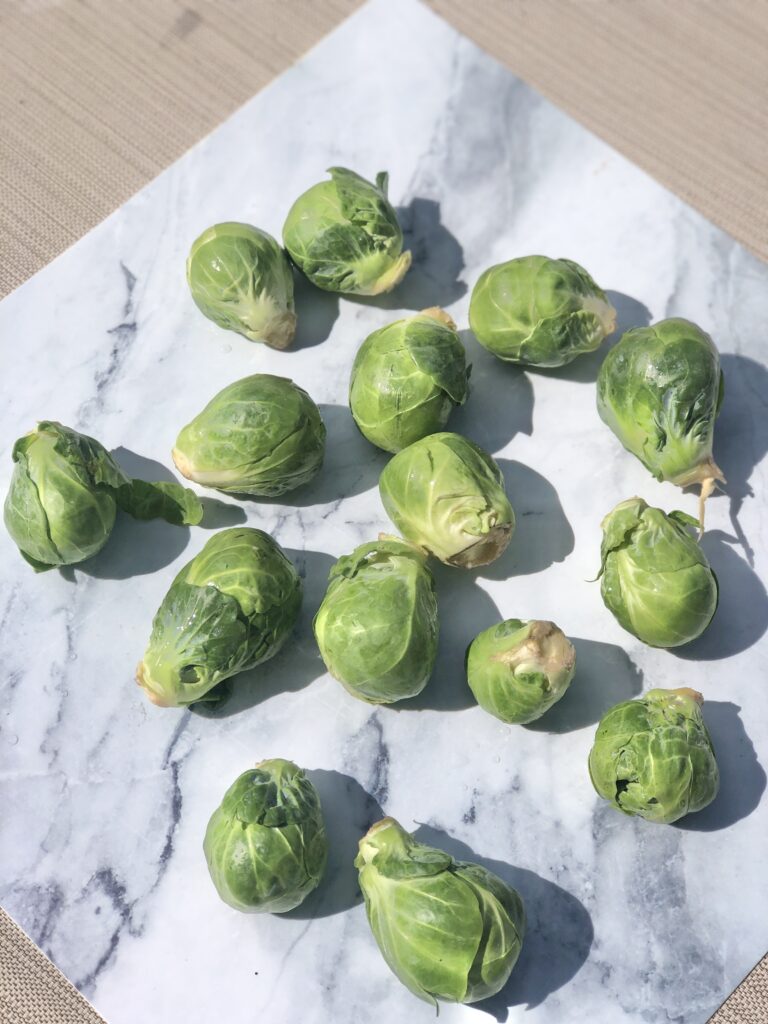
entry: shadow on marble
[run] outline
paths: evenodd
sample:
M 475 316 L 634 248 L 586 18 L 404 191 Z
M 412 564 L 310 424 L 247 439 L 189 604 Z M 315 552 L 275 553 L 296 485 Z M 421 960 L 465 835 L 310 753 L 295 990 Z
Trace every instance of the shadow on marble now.
M 325 593 L 329 571 L 335 560 L 331 555 L 319 551 L 284 548 L 285 553 L 295 566 L 304 584 L 304 594 L 301 613 L 295 631 L 278 654 L 268 661 L 221 683 L 208 694 L 206 699 L 190 706 L 191 713 L 208 718 L 227 718 L 253 707 L 280 693 L 299 691 L 324 674 L 326 670 L 313 636 L 312 621 Z
M 432 569 L 436 584 L 440 622 L 440 632 L 437 658 L 434 671 L 424 690 L 414 698 L 392 705 L 392 709 L 401 712 L 416 710 L 458 711 L 474 706 L 476 702 L 467 684 L 464 664 L 466 648 L 478 633 L 501 620 L 502 616 L 492 598 L 478 585 L 473 576 L 465 571 L 434 563 Z
M 754 552 L 750 539 L 746 537 L 739 521 L 739 514 L 746 499 L 755 497 L 749 482 L 756 467 L 768 452 L 768 371 L 764 365 L 742 355 L 727 353 L 720 355 L 725 384 L 723 404 L 715 426 L 714 449 L 715 460 L 722 469 L 727 481 L 709 501 L 720 501 L 722 492 L 730 501 L 730 516 L 734 531 L 750 566 L 754 566 Z
M 536 372 L 579 383 L 592 383 L 596 381 L 601 364 L 607 353 L 620 339 L 623 333 L 632 328 L 648 326 L 651 322 L 651 311 L 639 300 L 620 292 L 607 290 L 606 295 L 617 311 L 617 325 L 615 330 L 597 350 L 579 357 L 565 367 L 550 369 L 538 369 Z
M 345 300 L 384 309 L 417 311 L 434 306 L 447 306 L 465 294 L 468 286 L 459 278 L 464 266 L 463 249 L 458 240 L 442 223 L 439 201 L 415 196 L 406 207 L 398 207 L 396 211 L 404 235 L 403 248 L 412 252 L 412 264 L 402 281 L 392 292 L 378 296 L 344 295 Z
M 719 660 L 739 653 L 753 646 L 764 634 L 768 628 L 768 595 L 762 582 L 744 558 L 736 552 L 737 539 L 719 530 L 704 533 L 701 543 L 719 582 L 719 604 L 711 624 L 698 639 L 681 647 L 670 649 L 672 653 L 685 660 Z
M 758 806 L 766 787 L 766 774 L 758 759 L 754 746 L 747 733 L 739 715 L 741 708 L 730 701 L 710 701 L 705 693 L 703 714 L 712 739 L 720 772 L 720 790 L 714 801 L 700 812 L 689 815 L 675 823 L 676 827 L 688 831 L 714 831 L 726 828 L 749 816 Z
M 170 564 L 186 548 L 190 538 L 189 527 L 171 525 L 161 520 L 140 521 L 119 510 L 114 528 L 106 545 L 98 554 L 79 565 L 78 569 L 90 576 L 103 579 L 124 579 L 152 573 Z M 165 481 L 180 482 L 169 468 L 159 462 L 139 455 L 123 447 L 118 447 L 111 452 L 122 469 L 130 476 L 154 482 Z M 67 579 L 74 579 L 66 567 L 59 572 Z
M 289 919 L 311 919 L 330 916 L 349 909 L 362 901 L 358 880 L 358 872 L 353 863 L 358 850 L 358 842 L 373 823 L 384 817 L 384 812 L 376 799 L 363 788 L 353 777 L 334 770 L 314 769 L 305 773 L 318 791 L 329 838 L 329 857 L 325 876 L 319 887 L 297 908 L 280 916 Z
M 327 432 L 325 457 L 323 467 L 315 478 L 296 490 L 275 498 L 257 498 L 244 494 L 231 496 L 237 500 L 256 504 L 281 505 L 304 508 L 316 505 L 339 504 L 345 498 L 365 492 L 377 485 L 380 474 L 390 455 L 369 443 L 359 431 L 347 406 L 320 403 L 318 407 Z
M 203 519 L 199 525 L 200 529 L 215 530 L 229 528 L 246 523 L 247 519 L 245 510 L 242 506 L 233 504 L 216 498 L 205 496 L 199 496 L 203 509 Z
M 448 429 L 467 436 L 491 453 L 501 451 L 516 434 L 532 435 L 533 426 L 534 392 L 529 378 L 522 368 L 500 361 L 478 343 L 469 329 L 458 331 L 467 353 L 467 361 L 471 368 L 469 397 L 465 405 L 452 411 Z M 488 415 L 488 409 L 493 409 L 493 415 Z
M 515 530 L 508 547 L 496 561 L 475 571 L 476 575 L 493 580 L 505 580 L 512 576 L 521 576 L 537 573 L 557 562 L 563 562 L 574 549 L 574 533 L 561 505 L 556 489 L 542 474 L 519 462 L 502 458 L 496 460 L 503 474 L 507 493 L 515 512 L 516 520 Z
M 642 690 L 643 672 L 637 668 L 623 649 L 616 645 L 582 638 L 571 638 L 576 654 L 576 673 L 565 695 L 541 718 L 529 724 L 525 728 L 541 732 L 561 734 L 596 724 L 609 709 L 616 704 L 637 697 Z
M 327 340 L 339 313 L 339 295 L 321 290 L 313 285 L 301 272 L 294 268 L 294 295 L 297 323 L 295 336 L 290 348 L 293 351 L 312 347 Z
M 592 919 L 581 901 L 560 886 L 527 869 L 515 867 L 503 862 L 478 856 L 468 845 L 429 825 L 419 825 L 414 834 L 419 841 L 444 850 L 457 860 L 477 863 L 500 878 L 518 891 L 524 902 L 527 920 L 525 937 L 520 957 L 506 985 L 496 996 L 473 1004 L 474 1009 L 482 1010 L 500 1022 L 507 1021 L 511 1007 L 527 1004 L 527 1009 L 533 1009 L 570 980 L 586 962 L 594 937 Z

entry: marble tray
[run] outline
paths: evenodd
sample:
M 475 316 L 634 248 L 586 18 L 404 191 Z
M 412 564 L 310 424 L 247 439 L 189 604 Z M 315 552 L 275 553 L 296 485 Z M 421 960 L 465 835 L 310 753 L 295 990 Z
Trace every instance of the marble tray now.
M 527 903 L 530 927 L 522 958 L 507 988 L 487 1005 L 441 1008 L 445 1022 L 513 1021 L 701 1024 L 768 947 L 768 802 L 763 798 L 768 729 L 766 630 L 768 537 L 760 511 L 766 488 L 768 268 L 414 1 L 375 0 L 83 240 L 0 304 L 2 485 L 8 484 L 11 442 L 40 418 L 57 418 L 103 440 L 128 470 L 167 478 L 175 432 L 223 385 L 256 370 L 289 375 L 319 402 L 328 427 L 328 460 L 323 475 L 288 505 L 208 500 L 205 527 L 186 530 L 122 518 L 107 549 L 75 571 L 34 576 L 2 532 L 0 896 L 5 907 L 113 1024 L 432 1021 L 435 1013 L 395 982 L 370 937 L 351 864 L 358 835 L 384 811 L 462 858 L 478 860 L 515 884 Z M 309 626 L 334 558 L 389 527 L 375 487 L 385 459 L 358 436 L 345 405 L 350 360 L 364 335 L 403 312 L 441 303 L 466 326 L 469 290 L 483 268 L 503 258 L 538 251 L 578 259 L 611 292 L 623 328 L 672 315 L 689 316 L 711 331 L 723 353 L 727 388 L 714 451 L 730 482 L 709 504 L 705 548 L 722 583 L 722 604 L 706 637 L 680 652 L 650 650 L 622 631 L 602 606 L 596 583 L 601 516 L 620 499 L 639 493 L 652 503 L 695 511 L 695 497 L 654 481 L 599 421 L 593 403 L 598 354 L 559 372 L 527 373 L 495 361 L 466 333 L 474 395 L 451 423 L 499 457 L 518 516 L 519 528 L 507 555 L 485 572 L 437 571 L 443 637 L 435 676 L 423 695 L 398 709 L 374 709 L 349 697 L 322 669 Z M 414 256 L 414 268 L 401 287 L 382 301 L 348 301 L 300 287 L 298 344 L 281 354 L 217 329 L 194 309 L 184 281 L 184 259 L 192 238 L 214 220 L 247 219 L 278 235 L 287 206 L 331 164 L 346 164 L 369 176 L 386 167 Z M 217 715 L 152 708 L 132 681 L 154 611 L 177 568 L 199 550 L 212 529 L 247 521 L 274 533 L 307 581 L 305 609 L 295 640 L 273 663 L 242 678 Z M 230 781 L 255 761 L 280 754 L 305 765 L 321 792 L 334 844 L 327 882 L 299 911 L 280 917 L 242 916 L 219 901 L 208 879 L 200 847 L 206 820 Z M 702 690 L 724 777 L 721 795 L 707 811 L 669 828 L 621 817 L 595 798 L 584 765 L 596 721 L 605 708 L 646 688 L 681 684 Z M 473 705 L 461 674 L 464 646 L 480 628 L 509 615 L 553 618 L 576 640 L 579 672 L 568 696 L 535 728 L 507 728 Z

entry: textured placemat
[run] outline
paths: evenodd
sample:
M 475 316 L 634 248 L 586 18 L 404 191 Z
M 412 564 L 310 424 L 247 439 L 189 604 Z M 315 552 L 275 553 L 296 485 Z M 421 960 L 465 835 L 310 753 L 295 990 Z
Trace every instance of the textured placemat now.
M 0 36 L 3 48 L 0 85 L 0 295 L 11 290 L 72 243 L 204 135 L 359 5 L 359 0 L 217 0 L 89 0 L 40 3 L 35 0 L 0 0 Z M 430 6 L 541 91 L 764 258 L 768 256 L 768 205 L 765 201 L 768 156 L 768 4 L 763 0 L 503 0 L 469 5 L 456 0 L 431 0 Z M 0 910 L 0 1021 L 4 1024 L 93 1024 L 101 1018 L 4 912 Z M 768 1020 L 768 957 L 759 964 L 712 1018 L 713 1024 L 766 1024 Z

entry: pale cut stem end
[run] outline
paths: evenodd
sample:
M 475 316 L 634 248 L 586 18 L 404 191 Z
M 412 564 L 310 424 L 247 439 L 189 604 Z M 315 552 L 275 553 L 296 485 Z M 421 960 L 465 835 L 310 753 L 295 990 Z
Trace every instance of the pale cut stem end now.
M 159 707 L 168 707 L 173 706 L 166 702 L 153 691 L 148 686 L 145 679 L 145 662 L 142 660 L 137 667 L 136 675 L 135 679 L 137 684 L 143 689 L 146 696 L 153 704 Z
M 704 700 L 703 696 L 700 692 L 688 687 L 682 687 L 671 690 L 671 692 L 692 699 L 700 706 L 703 704 Z
M 451 566 L 471 569 L 489 564 L 496 560 L 504 551 L 508 545 L 512 535 L 513 528 L 511 524 L 504 524 L 493 527 L 487 535 L 446 561 Z
M 457 325 L 451 316 L 445 311 L 439 307 L 430 307 L 420 311 L 419 316 L 428 317 L 448 327 L 452 330 L 457 330 Z
M 284 350 L 290 347 L 295 335 L 297 320 L 296 314 L 287 312 L 269 325 L 262 335 L 254 335 L 249 340 L 262 341 L 272 348 L 279 350 Z
M 381 276 L 370 290 L 364 293 L 373 296 L 386 293 L 392 290 L 404 277 L 411 265 L 412 259 L 412 253 L 408 250 L 403 252 L 387 273 Z
M 193 479 L 191 466 L 186 456 L 176 448 L 172 448 L 172 459 L 179 472 L 186 478 L 191 480 Z

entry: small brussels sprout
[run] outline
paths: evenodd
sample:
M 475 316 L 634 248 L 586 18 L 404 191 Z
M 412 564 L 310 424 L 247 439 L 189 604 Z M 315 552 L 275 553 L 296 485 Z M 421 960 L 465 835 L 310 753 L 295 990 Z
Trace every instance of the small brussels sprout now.
M 438 617 L 433 577 L 425 563 L 425 552 L 397 539 L 382 537 L 379 541 L 365 544 L 338 560 L 331 570 L 329 587 L 314 621 L 314 633 L 328 671 L 353 695 L 372 703 L 389 703 L 416 695 L 424 688 L 433 670 L 437 651 Z
M 402 252 L 403 234 L 394 209 L 387 199 L 388 174 L 378 173 L 375 186 L 350 170 L 340 167 L 329 168 L 331 180 L 316 184 L 298 198 L 289 211 L 283 230 L 284 244 L 294 262 L 315 285 L 327 291 L 374 296 L 389 291 L 401 281 L 411 264 L 411 252 Z
M 237 527 L 217 532 L 196 556 L 179 571 L 155 616 L 148 647 L 137 671 L 137 681 L 153 704 L 165 707 L 185 706 L 200 700 L 221 681 L 269 660 L 278 652 L 296 624 L 303 592 L 298 574 L 277 543 L 263 531 L 246 527 Z
M 696 520 L 682 512 L 665 513 L 637 497 L 620 502 L 602 521 L 603 537 L 601 548 L 601 592 L 604 603 L 624 628 L 650 646 L 668 648 L 688 643 L 700 635 L 712 620 L 718 601 L 717 580 L 703 552 L 687 527 L 696 526 Z
M 385 510 L 404 537 L 448 564 L 468 568 L 489 564 L 501 555 L 509 543 L 515 524 L 514 512 L 506 496 L 501 471 L 490 455 L 470 441 L 454 433 L 444 432 L 430 435 L 410 445 L 392 458 L 381 474 L 379 488 Z
M 359 852 L 355 860 L 370 926 L 387 965 L 411 992 L 434 1005 L 440 1000 L 469 1004 L 494 995 L 504 986 L 520 954 L 525 930 L 525 911 L 518 892 L 478 864 L 455 861 L 449 854 L 418 842 L 389 816 L 376 823 L 360 841 Z
M 712 455 L 714 424 L 722 401 L 724 380 L 719 364 L 719 354 L 710 336 L 686 319 L 672 318 L 651 326 L 629 330 L 607 355 L 601 366 L 597 381 L 597 407 L 599 414 L 629 452 L 635 455 L 658 480 L 667 480 L 682 487 L 701 483 L 700 523 L 703 522 L 703 503 L 723 476 Z
M 4 507 L 4 519 L 7 530 L 25 560 L 37 571 L 79 563 L 95 555 L 106 543 L 112 531 L 118 508 L 141 520 L 161 518 L 174 525 L 193 525 L 200 522 L 203 512 L 199 499 L 193 492 L 173 482 L 152 483 L 128 477 L 104 447 L 96 440 L 53 421 L 41 421 L 36 429 L 16 441 L 12 453 L 14 469 Z
M 616 312 L 604 293 L 580 265 L 568 259 L 552 259 L 542 256 L 527 256 L 490 267 L 482 274 L 472 292 L 469 313 L 470 326 L 478 341 L 495 355 L 506 361 L 542 367 L 559 367 L 568 364 L 579 355 L 596 350 L 605 338 L 615 330 Z
M 277 349 L 285 349 L 292 343 L 296 326 L 294 307 L 292 271 L 286 254 L 271 235 L 251 225 L 229 222 L 208 227 L 193 243 L 187 261 L 187 277 L 193 300 L 204 315 L 221 327 L 239 333 L 252 341 L 262 341 Z
M 182 475 L 200 484 L 225 492 L 275 498 L 308 482 L 320 471 L 324 456 L 326 431 L 318 409 L 308 394 L 289 379 L 267 374 L 255 374 L 224 387 L 179 434 L 171 456 Z
M 539 718 L 565 694 L 575 672 L 575 651 L 569 640 L 555 624 L 549 621 L 509 619 L 480 633 L 472 642 L 467 650 L 466 667 L 469 686 L 481 707 L 505 723 L 525 724 Z
M 350 383 L 349 401 L 352 414 L 359 429 L 370 442 L 389 452 L 396 452 L 425 436 L 443 429 L 454 406 L 463 404 L 468 396 L 468 372 L 464 351 L 453 321 L 443 310 L 432 308 L 377 330 L 364 341 L 354 361 Z
M 714 800 L 719 788 L 719 773 L 712 742 L 700 709 L 703 699 L 701 694 L 688 688 L 672 689 L 653 689 L 639 699 L 622 702 L 608 711 L 599 723 L 588 763 L 591 780 L 598 794 L 624 813 L 660 823 L 671 823 L 691 812 L 701 810 Z
M 206 830 L 203 847 L 211 878 L 222 900 L 237 910 L 256 913 L 282 913 L 294 909 L 317 887 L 326 868 L 328 845 L 319 797 L 316 790 L 303 771 L 290 761 L 282 759 L 264 760 L 239 776 L 226 792 L 221 804 L 212 815 Z

